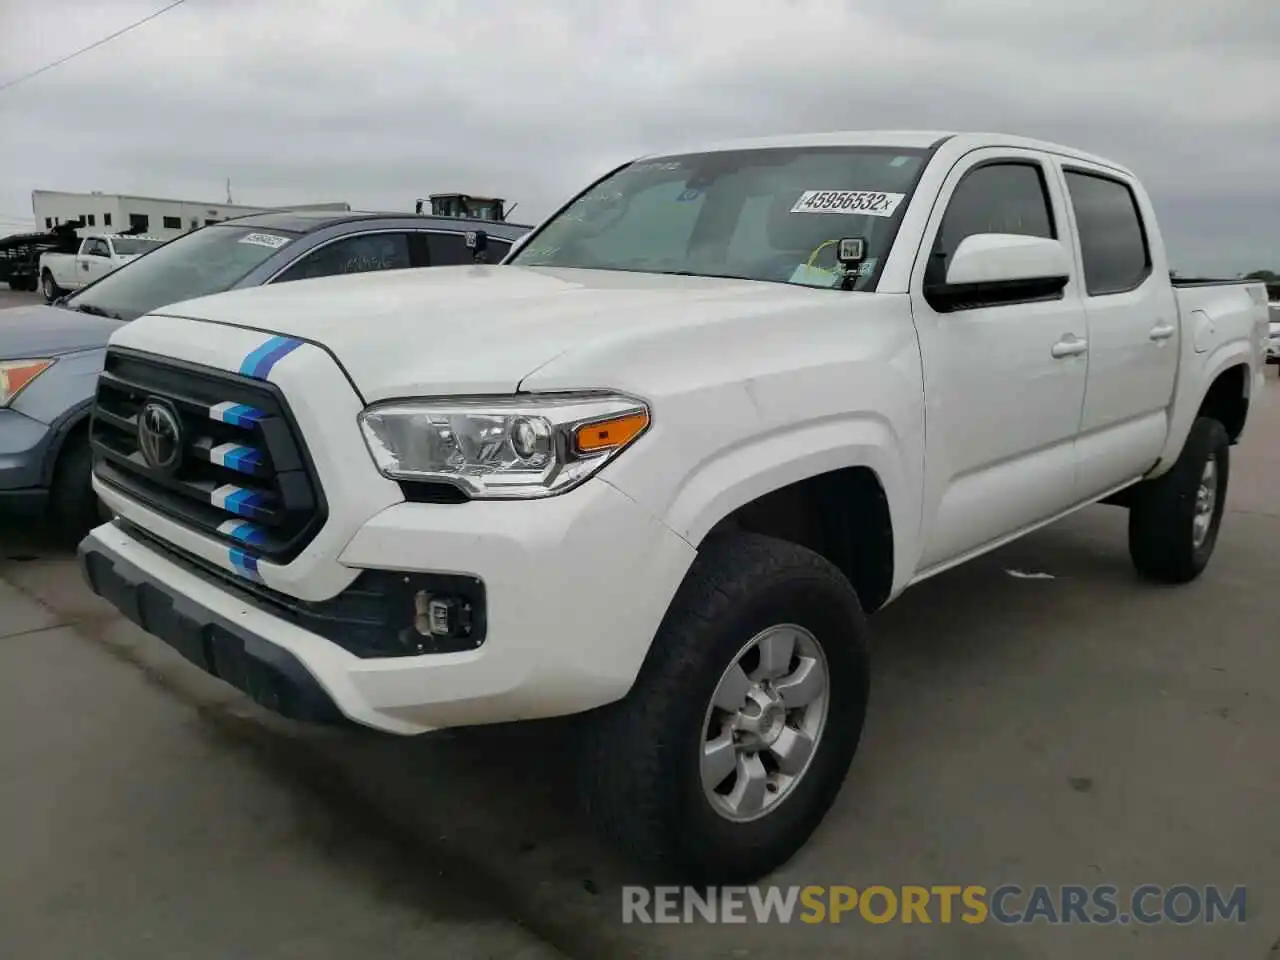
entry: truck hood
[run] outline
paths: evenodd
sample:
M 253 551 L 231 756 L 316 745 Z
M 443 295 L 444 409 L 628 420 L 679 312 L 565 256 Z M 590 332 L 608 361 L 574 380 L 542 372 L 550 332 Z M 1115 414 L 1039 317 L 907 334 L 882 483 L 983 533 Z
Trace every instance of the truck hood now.
M 367 402 L 414 395 L 514 392 L 529 374 L 567 352 L 585 348 L 626 351 L 629 343 L 674 328 L 700 327 L 829 304 L 833 292 L 768 282 L 595 270 L 501 266 L 462 266 L 428 268 L 300 281 L 224 293 L 166 306 L 156 313 L 256 329 L 318 343 L 333 352 Z
M 0 359 L 17 359 L 56 356 L 99 347 L 105 347 L 111 335 L 123 325 L 120 321 L 56 307 L 40 305 L 0 309 Z

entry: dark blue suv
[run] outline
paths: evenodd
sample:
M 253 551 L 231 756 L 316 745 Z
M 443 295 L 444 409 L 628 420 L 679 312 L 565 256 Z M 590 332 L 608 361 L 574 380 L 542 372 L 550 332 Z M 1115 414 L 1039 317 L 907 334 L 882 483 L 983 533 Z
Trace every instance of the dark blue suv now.
M 78 535 L 99 520 L 99 504 L 90 484 L 91 460 L 85 427 L 107 341 L 118 326 L 169 304 L 235 289 L 339 274 L 487 262 L 497 264 L 530 228 L 512 223 L 397 214 L 306 211 L 258 214 L 212 224 L 168 242 L 52 305 L 0 309 L 0 511 L 49 512 L 71 535 Z

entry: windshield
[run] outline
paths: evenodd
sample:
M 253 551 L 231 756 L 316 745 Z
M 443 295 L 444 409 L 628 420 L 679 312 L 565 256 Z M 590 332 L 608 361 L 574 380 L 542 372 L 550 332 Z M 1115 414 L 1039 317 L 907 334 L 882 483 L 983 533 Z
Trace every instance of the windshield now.
M 279 231 L 228 225 L 214 225 L 194 231 L 156 248 L 146 256 L 126 264 L 65 301 L 64 306 L 129 321 L 168 304 L 228 290 L 279 250 L 296 240 L 296 236 Z
M 154 239 L 124 238 L 113 238 L 112 242 L 117 254 L 128 256 L 141 255 L 163 244 L 165 241 Z
M 684 155 L 633 163 L 586 190 L 508 261 L 509 265 L 570 267 L 727 277 L 828 287 L 840 286 L 844 274 L 836 257 L 840 239 L 863 239 L 864 258 L 847 279 L 845 289 L 871 289 L 926 157 L 924 151 L 898 148 L 824 147 L 820 148 L 782 148 Z

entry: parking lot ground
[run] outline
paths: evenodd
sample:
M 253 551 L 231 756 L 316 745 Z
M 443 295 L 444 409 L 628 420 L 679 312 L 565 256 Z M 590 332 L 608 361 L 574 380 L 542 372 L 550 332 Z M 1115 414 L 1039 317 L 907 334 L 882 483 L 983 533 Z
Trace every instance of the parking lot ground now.
M 1280 580 L 1280 388 L 1273 368 L 1233 464 L 1229 505 L 1214 563 L 1196 584 L 1168 589 L 1138 582 L 1127 560 L 1122 510 L 1095 507 L 919 587 L 874 618 L 876 678 L 863 746 L 837 804 L 808 847 L 769 881 L 781 885 L 1114 885 L 1123 894 L 1142 884 L 1247 887 L 1246 923 L 1074 926 L 933 923 L 743 924 L 622 925 L 621 885 L 643 882 L 589 839 L 575 813 L 564 724 L 468 731 L 407 740 L 300 727 L 270 717 L 128 624 L 86 592 L 69 559 L 33 531 L 9 531 L 0 542 L 0 573 L 23 596 L 0 595 L 0 621 L 32 624 L 0 648 L 0 756 L 10 784 L 0 795 L 0 824 L 21 823 L 0 915 L 0 951 L 21 957 L 107 955 L 75 952 L 93 936 L 127 956 L 351 956 L 353 944 L 377 944 L 381 956 L 506 956 L 450 940 L 491 922 L 460 920 L 436 900 L 454 894 L 512 917 L 570 956 L 586 958 L 1060 958 L 1259 958 L 1280 956 L 1280 659 L 1274 595 Z M 3 948 L 15 929 L 24 947 L 80 936 L 68 953 Z M 30 611 L 27 597 L 40 598 L 49 612 Z M 164 949 L 136 939 L 151 929 Z
M 0 285 L 0 309 L 11 307 L 43 303 L 43 297 L 38 293 L 12 291 L 6 285 Z
M 439 862 L 413 857 L 394 834 L 279 771 L 251 738 L 237 737 L 160 688 L 109 650 L 60 623 L 64 617 L 0 583 L 0 851 L 0 956 L 36 960 L 289 958 L 508 957 L 543 960 L 561 956 L 499 913 L 497 905 L 459 894 Z

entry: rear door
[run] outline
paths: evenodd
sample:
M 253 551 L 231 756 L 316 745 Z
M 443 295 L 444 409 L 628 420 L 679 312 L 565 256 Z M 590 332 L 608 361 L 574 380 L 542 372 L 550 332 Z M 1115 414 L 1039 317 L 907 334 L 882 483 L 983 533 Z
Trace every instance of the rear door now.
M 1159 459 L 1168 430 L 1168 411 L 1177 374 L 1181 332 L 1177 305 L 1149 202 L 1142 188 L 1131 178 L 1105 167 L 1065 159 L 1058 164 L 1075 230 L 1077 260 L 1082 271 L 1089 344 L 1088 376 L 1078 447 L 1077 484 L 1083 497 L 1098 496 L 1144 474 Z

